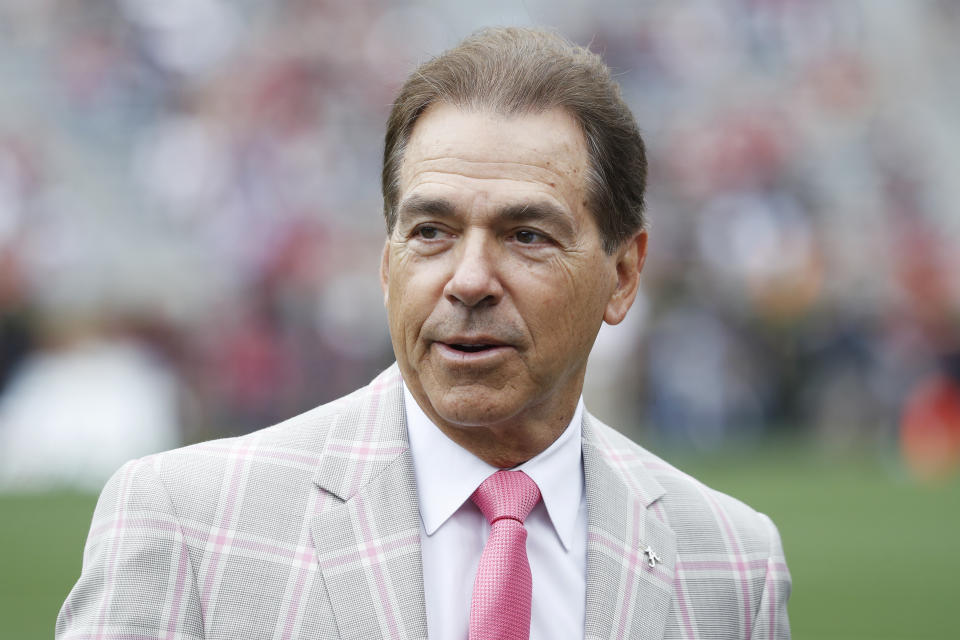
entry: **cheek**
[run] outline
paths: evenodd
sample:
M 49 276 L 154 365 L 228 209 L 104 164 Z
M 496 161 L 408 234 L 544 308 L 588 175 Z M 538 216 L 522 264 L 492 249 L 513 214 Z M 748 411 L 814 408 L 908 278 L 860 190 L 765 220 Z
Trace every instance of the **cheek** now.
M 402 338 L 407 344 L 413 344 L 417 339 L 425 322 L 435 307 L 436 297 L 427 283 L 418 283 L 415 278 L 391 280 L 389 290 L 390 302 L 388 312 L 390 327 L 395 339 Z
M 540 314 L 545 329 L 550 335 L 554 344 L 591 344 L 595 333 L 601 324 L 611 290 L 609 279 L 601 264 L 593 264 L 580 270 L 572 269 L 566 271 L 561 290 L 546 297 L 543 310 Z
M 571 287 L 566 281 L 558 280 L 555 286 L 546 286 L 542 280 L 531 290 L 537 293 L 527 299 L 521 311 L 539 351 L 545 349 L 555 353 L 560 346 L 576 342 L 583 331 L 586 320 L 591 314 L 586 307 L 593 306 L 583 297 L 588 294 L 587 288 Z
M 423 317 L 415 296 L 408 290 L 394 292 L 396 301 L 390 314 L 391 318 L 391 324 L 405 335 L 416 331 L 418 326 L 422 323 Z
M 605 263 L 597 260 L 585 260 L 572 263 L 560 262 L 554 265 L 552 279 L 555 285 L 549 288 L 551 295 L 547 296 L 546 304 L 559 308 L 557 317 L 566 319 L 576 324 L 595 315 L 602 318 L 602 309 L 597 314 L 598 308 L 603 307 L 611 291 L 610 282 Z

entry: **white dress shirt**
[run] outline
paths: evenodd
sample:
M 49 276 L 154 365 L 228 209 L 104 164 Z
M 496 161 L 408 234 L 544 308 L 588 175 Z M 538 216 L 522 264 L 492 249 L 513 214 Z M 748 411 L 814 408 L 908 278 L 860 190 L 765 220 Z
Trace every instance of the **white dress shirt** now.
M 469 497 L 482 481 L 497 470 L 451 440 L 430 421 L 404 384 L 404 400 L 421 517 L 421 542 L 426 611 L 429 637 L 446 640 L 467 639 L 474 578 L 491 527 Z M 516 468 L 523 471 L 537 483 L 543 497 L 526 519 L 528 557 L 533 578 L 531 640 L 582 639 L 584 635 L 587 520 L 581 445 L 581 427 L 583 404 L 581 398 L 570 424 L 560 437 L 544 451 Z

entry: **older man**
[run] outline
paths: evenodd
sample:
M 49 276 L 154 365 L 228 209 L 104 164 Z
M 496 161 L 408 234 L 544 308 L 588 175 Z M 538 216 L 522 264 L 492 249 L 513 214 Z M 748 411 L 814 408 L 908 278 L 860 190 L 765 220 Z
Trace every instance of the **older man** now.
M 620 323 L 635 298 L 647 243 L 642 206 L 646 168 L 642 137 L 600 58 L 549 33 L 516 29 L 483 30 L 417 70 L 404 85 L 389 117 L 382 184 L 388 233 L 380 271 L 397 364 L 359 391 L 277 426 L 243 437 L 195 446 L 131 462 L 114 476 L 100 498 L 85 554 L 82 576 L 63 607 L 56 630 L 61 638 L 637 638 L 789 638 L 786 603 L 791 585 L 776 529 L 768 518 L 688 477 L 591 417 L 580 400 L 587 359 L 601 322 Z

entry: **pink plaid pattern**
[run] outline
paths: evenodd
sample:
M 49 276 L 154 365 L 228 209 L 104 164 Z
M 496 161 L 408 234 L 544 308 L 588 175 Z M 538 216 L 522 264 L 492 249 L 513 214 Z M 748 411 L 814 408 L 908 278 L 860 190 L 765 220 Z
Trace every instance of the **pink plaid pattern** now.
M 526 551 L 527 532 L 523 524 L 530 511 L 540 499 L 540 492 L 535 482 L 522 471 L 498 471 L 486 479 L 470 497 L 491 524 L 491 530 L 481 558 L 475 582 L 469 622 L 469 640 L 509 640 L 529 638 L 531 613 L 532 577 Z
M 256 434 L 194 446 L 134 461 L 117 473 L 104 489 L 91 525 L 81 576 L 64 605 L 55 634 L 62 640 L 230 640 L 241 637 L 293 640 L 298 638 L 427 639 L 420 551 L 420 522 L 411 456 L 408 451 L 400 374 L 394 365 L 363 390 Z M 770 519 L 736 500 L 709 489 L 585 413 L 583 427 L 583 453 L 588 520 L 587 553 L 587 600 L 584 639 L 705 640 L 721 637 L 744 640 L 789 640 L 787 605 L 791 584 L 777 529 Z M 644 552 L 649 546 L 661 559 L 652 566 Z M 519 522 L 502 520 L 492 530 L 507 525 L 524 532 Z M 498 610 L 513 616 L 516 600 Z M 523 515 L 537 502 L 531 490 Z

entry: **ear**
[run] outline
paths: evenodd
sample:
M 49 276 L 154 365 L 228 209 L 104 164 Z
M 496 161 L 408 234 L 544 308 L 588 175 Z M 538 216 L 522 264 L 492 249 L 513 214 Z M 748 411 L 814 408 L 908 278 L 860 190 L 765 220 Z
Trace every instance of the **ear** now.
M 607 304 L 604 315 L 604 321 L 611 325 L 615 325 L 621 322 L 632 305 L 638 290 L 640 273 L 646 259 L 648 234 L 645 230 L 641 230 L 623 245 L 616 254 L 616 269 L 617 281 L 616 286 Z
M 384 305 L 386 306 L 388 302 L 389 278 L 389 260 L 390 240 L 388 236 L 384 244 L 381 258 L 380 275 L 381 286 L 384 298 Z

